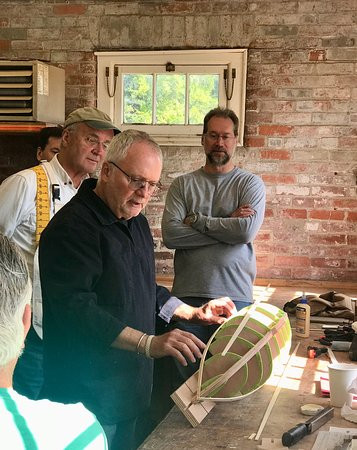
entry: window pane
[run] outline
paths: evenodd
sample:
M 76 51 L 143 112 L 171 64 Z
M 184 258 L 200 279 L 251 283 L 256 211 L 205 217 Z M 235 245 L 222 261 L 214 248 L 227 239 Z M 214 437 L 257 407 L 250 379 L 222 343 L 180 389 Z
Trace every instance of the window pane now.
M 123 123 L 128 124 L 153 124 L 152 119 L 153 75 L 149 74 L 123 74 L 123 97 L 124 101 L 123 110 Z
M 194 75 L 189 75 L 189 124 L 202 124 L 206 113 L 219 105 L 219 74 L 196 74 Z
M 168 124 L 172 125 L 177 124 L 185 124 L 185 101 L 186 79 L 186 74 L 157 74 L 157 81 L 156 104 L 156 124 Z

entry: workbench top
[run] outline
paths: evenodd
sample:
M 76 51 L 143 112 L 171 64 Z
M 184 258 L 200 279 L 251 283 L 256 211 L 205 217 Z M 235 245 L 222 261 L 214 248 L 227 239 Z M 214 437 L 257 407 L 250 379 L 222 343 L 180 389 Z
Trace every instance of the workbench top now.
M 273 395 L 276 385 L 279 381 L 279 377 L 273 375 L 262 388 L 246 398 L 232 402 L 218 403 L 203 421 L 195 429 L 191 426 L 179 409 L 175 406 L 139 448 L 143 450 L 176 450 L 193 449 L 197 450 L 218 449 L 236 449 L 243 450 L 256 449 L 262 440 L 249 440 L 248 437 L 257 432 L 268 405 Z M 320 346 L 314 339 L 324 333 L 318 332 L 312 332 L 310 338 L 300 339 L 301 344 L 285 378 L 279 395 L 272 410 L 260 438 L 274 438 L 280 440 L 283 433 L 298 424 L 306 421 L 310 417 L 300 414 L 300 407 L 305 404 L 310 403 L 320 404 L 324 407 L 329 406 L 329 398 L 320 397 L 320 376 L 327 376 L 327 367 L 329 360 L 326 354 L 314 359 L 307 359 L 307 345 Z M 318 430 L 328 430 L 330 426 L 346 427 L 351 428 L 357 426 L 341 417 L 341 408 L 335 408 L 334 417 Z M 311 449 L 317 436 L 318 431 L 305 437 L 291 448 L 295 450 Z M 347 353 L 334 352 L 339 362 L 349 362 Z M 297 341 L 294 337 L 290 352 L 294 350 Z

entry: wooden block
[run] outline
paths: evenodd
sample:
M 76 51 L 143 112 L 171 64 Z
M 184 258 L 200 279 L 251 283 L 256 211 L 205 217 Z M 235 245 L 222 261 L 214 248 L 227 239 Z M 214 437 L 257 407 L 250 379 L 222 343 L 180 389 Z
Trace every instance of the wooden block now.
M 197 372 L 192 376 L 172 394 L 171 393 L 171 398 L 193 427 L 196 427 L 207 415 L 211 411 L 215 405 L 215 402 L 208 400 L 203 401 L 195 403 L 192 403 L 194 397 L 196 397 L 198 376 Z

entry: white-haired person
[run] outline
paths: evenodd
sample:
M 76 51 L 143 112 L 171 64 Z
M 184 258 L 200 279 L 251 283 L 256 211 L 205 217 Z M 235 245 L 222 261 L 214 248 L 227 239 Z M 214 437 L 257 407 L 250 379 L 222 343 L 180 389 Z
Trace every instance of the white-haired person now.
M 107 449 L 107 443 L 104 431 L 94 415 L 81 404 L 66 405 L 45 400 L 32 400 L 17 393 L 12 387 L 13 372 L 24 347 L 24 341 L 31 324 L 31 284 L 26 261 L 21 251 L 14 242 L 0 233 L 0 430 L 0 449 L 12 450 L 32 449 L 41 450 L 61 450 L 65 449 L 80 450 L 102 450 Z

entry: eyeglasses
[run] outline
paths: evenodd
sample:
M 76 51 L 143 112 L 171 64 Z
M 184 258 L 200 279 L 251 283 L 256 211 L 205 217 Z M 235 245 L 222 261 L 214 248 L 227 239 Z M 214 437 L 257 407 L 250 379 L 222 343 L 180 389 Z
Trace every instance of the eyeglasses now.
M 146 184 L 148 187 L 148 192 L 151 194 L 155 193 L 161 189 L 162 185 L 160 181 L 156 182 L 150 181 L 144 179 L 138 178 L 133 177 L 128 174 L 115 163 L 113 161 L 109 161 L 107 162 L 113 165 L 118 169 L 127 177 L 129 181 L 128 185 L 131 189 L 135 191 L 135 190 L 142 189 L 146 187 Z
M 99 147 L 101 144 L 103 147 L 106 151 L 109 145 L 109 142 L 100 142 L 96 137 L 92 136 L 86 136 L 84 139 L 87 145 L 91 147 L 92 148 Z
M 228 142 L 233 139 L 235 139 L 235 137 L 234 135 L 224 134 L 220 134 L 212 132 L 209 132 L 205 133 L 208 139 L 215 142 L 222 138 L 223 142 Z

